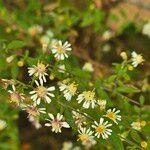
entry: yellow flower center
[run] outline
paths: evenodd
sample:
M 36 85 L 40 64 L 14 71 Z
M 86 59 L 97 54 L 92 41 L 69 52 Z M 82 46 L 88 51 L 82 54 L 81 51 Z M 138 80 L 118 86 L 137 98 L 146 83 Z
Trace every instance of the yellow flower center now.
M 45 87 L 41 86 L 40 86 L 38 87 L 37 88 L 37 95 L 41 98 L 45 97 L 47 93 L 47 89 Z
M 109 114 L 108 112 L 106 116 L 112 120 L 115 120 L 116 118 L 116 114 L 113 112 L 109 112 Z
M 60 54 L 66 53 L 65 52 L 65 51 L 63 47 L 62 46 L 58 46 L 57 48 L 57 52 Z
M 60 123 L 57 121 L 55 120 L 51 122 L 52 128 L 55 129 L 56 132 L 58 132 L 61 127 Z
M 76 86 L 73 82 L 72 84 L 70 84 L 68 88 L 71 94 L 74 95 L 75 94 L 77 89 L 77 84 Z
M 104 132 L 106 128 L 104 125 L 100 125 L 96 128 L 96 132 L 100 133 L 100 134 L 104 133 Z
M 80 137 L 79 138 L 82 142 L 90 140 L 89 139 L 89 135 L 87 134 L 83 134 L 78 136 Z
M 84 98 L 88 101 L 92 101 L 94 99 L 95 93 L 92 91 L 88 91 L 83 93 L 84 94 Z
M 42 73 L 46 71 L 46 66 L 44 64 L 40 63 L 39 62 L 37 68 L 39 73 Z

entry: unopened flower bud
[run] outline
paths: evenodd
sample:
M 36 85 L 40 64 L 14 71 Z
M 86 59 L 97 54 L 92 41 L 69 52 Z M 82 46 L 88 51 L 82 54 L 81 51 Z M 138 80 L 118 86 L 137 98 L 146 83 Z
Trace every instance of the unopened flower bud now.
M 144 127 L 146 125 L 146 121 L 142 121 L 140 122 L 142 127 Z
M 24 62 L 25 61 L 22 60 L 18 61 L 17 65 L 20 67 L 23 67 L 24 66 Z
M 50 74 L 49 78 L 51 79 L 49 80 L 54 80 L 55 77 L 54 74 Z
M 6 121 L 2 120 L 0 120 L 0 131 L 1 131 L 6 128 L 7 124 L 6 125 Z
M 127 60 L 128 57 L 127 56 L 126 52 L 122 51 L 124 52 L 121 52 L 120 56 L 121 56 L 123 60 Z
M 7 56 L 6 61 L 7 63 L 11 63 L 15 57 L 15 55 L 12 55 L 8 57 Z
M 146 141 L 142 141 L 141 143 L 141 147 L 146 148 L 147 148 L 147 144 L 148 145 Z
M 133 70 L 133 66 L 132 65 L 128 65 L 128 70 L 131 71 Z

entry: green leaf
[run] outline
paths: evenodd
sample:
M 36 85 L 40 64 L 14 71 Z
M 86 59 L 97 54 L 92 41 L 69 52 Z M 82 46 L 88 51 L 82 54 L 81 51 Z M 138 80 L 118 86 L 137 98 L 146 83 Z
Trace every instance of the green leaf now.
M 107 79 L 108 83 L 110 83 L 114 82 L 117 76 L 116 75 L 112 75 Z
M 12 41 L 12 42 L 8 44 L 7 49 L 17 49 L 21 48 L 25 46 L 25 42 L 23 42 L 25 41 L 16 40 Z
M 75 128 L 75 125 L 74 120 L 72 116 L 72 113 L 68 110 L 66 108 L 64 115 L 67 122 L 72 128 Z
M 140 143 L 141 139 L 140 137 L 136 131 L 132 130 L 130 133 L 131 136 L 133 140 L 137 142 L 138 143 Z
M 14 63 L 11 68 L 11 74 L 13 79 L 16 79 L 18 74 L 19 70 L 18 66 Z
M 136 113 L 140 113 L 140 111 L 141 111 L 139 107 L 135 106 L 134 105 L 134 109 Z
M 72 70 L 72 74 L 80 78 L 89 79 L 91 78 L 91 76 L 89 72 L 82 71 L 81 69 L 76 68 Z
M 137 88 L 129 86 L 121 86 L 123 87 L 118 87 L 117 90 L 118 92 L 125 93 L 135 93 L 140 91 L 137 89 Z
M 116 150 L 124 150 L 123 144 L 121 140 L 117 134 L 113 132 L 109 139 L 110 143 L 113 145 Z
M 143 105 L 145 100 L 144 96 L 142 94 L 139 98 L 140 104 Z

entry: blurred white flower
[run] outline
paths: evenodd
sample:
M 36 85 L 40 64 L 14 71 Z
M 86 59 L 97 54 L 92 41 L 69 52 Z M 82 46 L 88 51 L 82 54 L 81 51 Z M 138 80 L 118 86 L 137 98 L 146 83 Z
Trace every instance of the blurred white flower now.
M 7 89 L 9 85 L 13 85 L 14 84 L 14 80 L 2 79 L 0 79 L 0 86 L 4 89 L 6 90 Z
M 58 113 L 56 117 L 56 119 L 53 114 L 49 113 L 48 116 L 49 114 L 50 119 L 45 119 L 49 121 L 49 123 L 46 123 L 45 126 L 50 127 L 51 125 L 52 129 L 52 132 L 58 133 L 59 131 L 61 134 L 61 129 L 62 127 L 66 128 L 70 128 L 69 124 L 66 122 L 62 121 L 63 119 L 63 115 L 62 115 Z
M 141 129 L 141 123 L 139 122 L 132 122 L 131 127 L 136 130 L 140 131 Z
M 14 85 L 12 85 L 12 90 L 7 91 L 10 93 L 10 102 L 13 103 L 17 104 L 19 106 L 21 102 L 23 102 L 24 99 L 26 99 L 22 96 L 25 94 L 21 93 L 20 94 L 17 90 L 16 92 L 16 89 Z
M 111 134 L 112 130 L 107 128 L 113 125 L 111 124 L 109 124 L 108 121 L 104 122 L 104 118 L 100 118 L 100 120 L 98 124 L 95 120 L 94 123 L 96 124 L 91 126 L 95 129 L 96 134 L 95 132 L 95 136 L 98 138 L 100 138 L 101 135 L 103 139 L 107 139 Z
M 43 86 L 43 82 L 40 82 L 39 84 L 39 82 L 35 80 L 35 82 L 37 86 L 37 88 L 36 88 L 32 91 L 29 93 L 32 95 L 31 98 L 38 106 L 40 104 L 41 100 L 45 100 L 48 104 L 49 103 L 51 102 L 51 98 L 49 97 L 55 97 L 55 95 L 51 93 L 51 92 L 55 90 L 55 87 L 54 86 L 47 88 Z
M 41 34 L 43 31 L 43 27 L 39 25 L 34 25 L 29 28 L 28 29 L 28 33 L 32 36 L 36 36 L 37 34 Z
M 25 105 L 25 107 L 23 109 L 24 111 L 25 109 L 28 114 L 28 117 L 32 116 L 35 117 L 39 117 L 41 113 L 42 114 L 46 114 L 46 108 L 39 108 L 33 105 Z
M 73 95 L 74 96 L 76 94 L 77 88 L 77 84 L 76 86 L 75 82 L 71 83 L 63 84 L 65 83 L 59 83 L 59 87 L 60 91 L 62 91 L 64 95 L 64 96 L 68 102 L 69 101 L 70 101 Z
M 83 115 L 75 111 L 72 111 L 73 117 L 75 120 L 75 124 L 78 125 L 76 126 L 80 128 L 81 126 L 86 124 L 86 117 Z M 78 108 L 77 111 L 79 111 Z M 87 115 L 86 113 L 85 115 Z
M 109 44 L 104 44 L 102 49 L 104 53 L 105 52 L 106 53 L 110 51 L 111 49 L 111 45 Z
M 83 67 L 82 69 L 89 72 L 93 72 L 94 70 L 94 69 L 91 63 L 87 62 L 86 62 Z
M 46 82 L 46 77 L 45 76 L 49 75 L 46 73 L 48 65 L 44 65 L 43 63 L 38 62 L 36 67 L 34 64 L 33 67 L 29 67 L 28 70 L 29 76 L 35 75 L 35 76 L 39 78 L 40 82 L 44 82 L 42 81 Z
M 106 105 L 107 101 L 105 100 L 98 100 L 97 102 L 98 106 L 99 104 L 100 110 L 104 110 L 106 107 Z
M 117 121 L 121 121 L 121 116 L 117 114 L 121 111 L 120 110 L 116 110 L 116 108 L 114 108 L 111 110 L 112 109 L 107 110 L 106 115 L 103 116 L 107 117 L 112 120 L 117 124 L 118 124 Z
M 142 31 L 143 34 L 148 36 L 150 39 L 150 21 L 145 24 L 144 25 Z
M 42 49 L 43 53 L 46 53 L 47 49 L 48 50 L 50 42 L 50 38 L 46 35 L 45 35 L 41 37 L 40 40 L 41 46 L 42 44 Z
M 61 150 L 72 150 L 73 146 L 73 143 L 69 141 L 65 141 L 67 142 L 64 142 Z
M 6 121 L 0 119 L 0 131 L 4 130 L 7 126 L 7 125 Z
M 108 40 L 112 38 L 114 35 L 114 33 L 112 31 L 108 30 L 107 30 L 103 33 L 102 37 L 104 40 Z
M 93 109 L 95 106 L 96 101 L 95 96 L 95 92 L 93 91 L 84 91 L 84 92 L 78 95 L 77 99 L 78 103 L 82 103 L 80 102 L 85 101 L 83 103 L 83 107 L 87 109 L 90 107 L 90 104 Z
M 62 41 L 58 41 L 57 44 L 52 45 L 52 53 L 53 53 L 55 58 L 58 60 L 65 60 L 63 59 L 68 58 L 68 52 L 69 52 L 73 49 L 69 46 L 71 46 L 70 42 L 69 44 L 67 40 L 63 45 Z
M 132 63 L 133 67 L 137 67 L 138 65 L 143 63 L 144 61 L 144 60 L 141 54 L 137 54 L 134 50 L 131 55 L 132 55 Z
M 38 118 L 36 117 L 30 116 L 28 119 L 33 125 L 36 129 L 38 129 L 42 127 L 42 125 L 40 123 Z
M 73 146 L 73 143 L 70 141 L 65 141 L 63 144 L 62 149 L 60 150 L 80 150 L 82 149 L 78 146 Z
M 79 136 L 78 140 L 81 140 L 82 144 L 87 148 L 91 148 L 90 147 L 96 144 L 96 140 L 95 142 L 94 138 L 93 134 L 92 136 L 93 132 L 90 128 L 88 129 L 80 127 L 81 128 L 77 131 L 79 132 L 78 138 Z

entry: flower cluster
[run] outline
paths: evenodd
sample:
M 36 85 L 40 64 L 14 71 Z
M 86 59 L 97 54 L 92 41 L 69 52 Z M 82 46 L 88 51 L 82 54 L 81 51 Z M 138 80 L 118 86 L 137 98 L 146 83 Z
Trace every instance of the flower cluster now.
M 132 65 L 135 69 L 140 63 L 141 65 L 144 61 L 143 56 L 141 54 L 137 54 L 134 50 L 131 54 L 131 58 L 129 61 L 130 63 L 130 60 Z M 127 52 L 121 52 L 120 57 L 121 55 L 122 59 L 127 61 L 128 57 L 126 53 Z
M 10 83 L 12 86 L 12 90 L 7 90 L 10 94 L 10 102 L 13 102 L 23 110 L 27 112 L 29 120 L 37 129 L 43 126 L 40 123 L 41 115 L 44 115 L 45 120 L 44 121 L 46 127 L 51 127 L 51 131 L 57 133 L 61 133 L 63 128 L 70 128 L 71 124 L 68 123 L 64 120 L 67 120 L 65 114 L 63 117 L 63 112 L 59 113 L 50 113 L 47 106 L 54 105 L 58 102 L 61 106 L 71 109 L 71 114 L 74 122 L 78 133 L 78 138 L 86 148 L 89 148 L 97 143 L 97 141 L 100 138 L 107 140 L 113 131 L 112 126 L 118 124 L 121 119 L 120 111 L 115 108 L 108 108 L 106 99 L 99 99 L 98 93 L 93 84 L 91 84 L 90 89 L 79 87 L 80 83 L 76 80 L 72 80 L 70 75 L 65 66 L 65 64 L 61 64 L 69 57 L 69 53 L 72 49 L 70 43 L 66 42 L 63 45 L 62 41 L 57 41 L 52 45 L 50 47 L 51 53 L 54 59 L 57 64 L 55 72 L 51 72 L 51 63 L 46 64 L 41 61 L 39 61 L 34 65 L 28 68 L 29 75 L 32 79 L 28 86 L 27 95 L 25 98 L 25 94 L 21 92 L 27 89 L 17 90 L 19 86 L 19 82 L 9 82 L 6 89 Z M 121 56 L 124 60 L 129 62 L 134 67 L 136 67 L 144 61 L 143 57 L 135 52 L 132 52 L 130 61 L 125 52 L 121 52 Z M 82 69 L 84 73 L 87 71 L 93 73 L 94 69 L 91 63 L 85 63 Z M 97 120 L 88 114 L 88 110 L 96 110 L 100 111 L 100 114 L 96 114 L 99 120 Z M 131 127 L 137 130 L 141 130 L 141 123 L 137 122 L 132 122 Z M 70 78 L 65 77 L 65 79 L 59 79 L 54 80 L 56 71 L 62 75 L 66 75 Z M 30 99 L 29 103 L 25 102 L 27 98 Z M 73 108 L 69 105 L 74 103 Z M 49 79 L 46 77 L 50 74 Z M 50 86 L 49 83 L 53 83 Z M 48 117 L 47 119 L 46 114 Z

